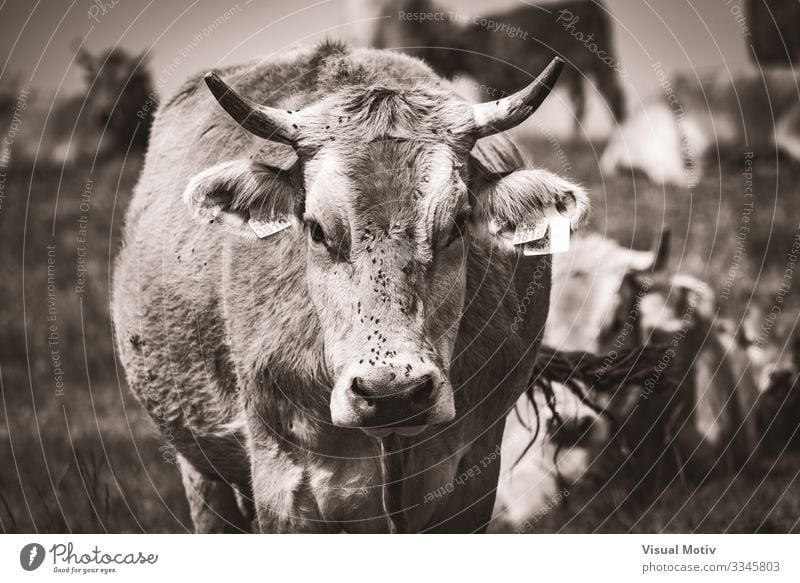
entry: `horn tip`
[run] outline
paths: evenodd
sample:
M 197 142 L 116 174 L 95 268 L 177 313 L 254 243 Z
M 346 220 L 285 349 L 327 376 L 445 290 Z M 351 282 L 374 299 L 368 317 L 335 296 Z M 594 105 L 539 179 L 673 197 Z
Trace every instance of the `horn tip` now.
M 211 70 L 202 77 L 207 87 L 216 98 L 218 99 L 228 91 L 228 87 L 217 73 L 218 72 Z
M 551 61 L 548 67 L 548 69 L 556 71 L 560 73 L 562 69 L 563 69 L 565 65 L 565 60 L 558 56 L 555 56 Z

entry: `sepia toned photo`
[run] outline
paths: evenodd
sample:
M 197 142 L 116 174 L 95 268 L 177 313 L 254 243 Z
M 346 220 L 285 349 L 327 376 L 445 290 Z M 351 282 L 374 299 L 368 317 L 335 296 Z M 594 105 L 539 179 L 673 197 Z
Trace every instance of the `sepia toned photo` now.
M 77 535 L 227 533 L 598 535 L 660 535 L 630 539 L 629 567 L 639 577 L 683 571 L 665 560 L 714 561 L 696 569 L 788 581 L 791 557 L 756 536 L 751 557 L 725 550 L 725 534 L 784 535 L 800 532 L 800 280 L 800 4 L 795 0 L 321 0 L 7 2 L 0 3 L 0 250 L 0 527 L 8 544 L 8 571 L 166 578 L 165 551 L 143 537 L 112 552 L 109 539 Z M 558 536 L 495 544 L 557 544 L 567 557 L 572 539 Z M 325 545 L 293 538 L 302 550 Z

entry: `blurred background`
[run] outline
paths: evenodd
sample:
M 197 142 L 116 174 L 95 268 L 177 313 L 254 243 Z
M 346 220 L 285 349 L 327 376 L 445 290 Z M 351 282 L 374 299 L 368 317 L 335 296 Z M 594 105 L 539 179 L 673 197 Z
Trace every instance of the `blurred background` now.
M 592 193 L 593 215 L 587 231 L 613 244 L 610 254 L 653 249 L 668 230 L 668 289 L 679 288 L 674 277 L 702 297 L 704 315 L 737 364 L 729 390 L 744 392 L 748 382 L 757 390 L 739 413 L 753 423 L 751 441 L 740 453 L 746 459 L 720 479 L 672 474 L 655 497 L 620 505 L 619 490 L 599 488 L 579 471 L 565 497 L 562 472 L 538 458 L 529 462 L 551 478 L 546 492 L 524 490 L 524 512 L 539 518 L 499 518 L 493 529 L 538 532 L 646 531 L 783 532 L 799 530 L 800 490 L 797 481 L 796 433 L 800 419 L 794 334 L 799 309 L 795 265 L 800 245 L 800 93 L 793 66 L 800 55 L 800 6 L 797 2 L 760 0 L 618 0 L 532 3 L 515 0 L 349 0 L 191 1 L 87 0 L 53 3 L 7 0 L 0 5 L 0 136 L 0 395 L 0 527 L 5 532 L 184 532 L 192 528 L 172 450 L 128 391 L 114 355 L 108 306 L 110 277 L 125 210 L 146 152 L 149 125 L 159 103 L 192 74 L 224 65 L 265 58 L 329 38 L 417 55 L 446 77 L 467 100 L 495 100 L 529 83 L 556 53 L 568 62 L 556 91 L 537 115 L 515 131 L 514 138 L 534 164 L 583 182 Z M 567 331 L 557 336 L 558 349 L 608 351 L 615 331 L 602 322 L 582 341 Z M 580 440 L 566 440 L 552 458 L 564 457 L 563 447 L 591 458 L 597 454 Z M 610 297 L 598 297 L 605 315 L 620 304 L 619 280 Z M 605 256 L 591 266 L 600 273 L 614 258 Z M 712 378 L 725 365 L 722 359 L 709 365 Z M 620 273 L 621 282 L 632 268 L 631 258 Z M 600 288 L 576 282 L 589 295 Z M 621 447 L 605 437 L 603 449 Z M 733 439 L 720 448 L 728 455 Z

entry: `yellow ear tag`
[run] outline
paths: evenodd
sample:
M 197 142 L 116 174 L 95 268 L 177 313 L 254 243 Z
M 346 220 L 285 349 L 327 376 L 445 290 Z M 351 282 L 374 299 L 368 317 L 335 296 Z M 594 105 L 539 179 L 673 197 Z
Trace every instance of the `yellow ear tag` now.
M 287 215 L 281 216 L 272 216 L 266 215 L 262 210 L 251 208 L 250 217 L 248 223 L 258 238 L 262 239 L 273 235 L 291 226 L 292 222 L 291 217 Z

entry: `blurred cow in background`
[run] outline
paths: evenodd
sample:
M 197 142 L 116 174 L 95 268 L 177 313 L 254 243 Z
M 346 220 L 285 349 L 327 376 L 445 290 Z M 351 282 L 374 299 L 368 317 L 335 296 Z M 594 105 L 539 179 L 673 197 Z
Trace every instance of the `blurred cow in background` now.
M 758 309 L 752 309 L 753 318 L 749 322 L 748 336 L 752 339 L 750 351 L 751 359 L 761 372 L 758 384 L 760 392 L 757 404 L 756 419 L 762 447 L 761 452 L 771 458 L 784 452 L 800 450 L 800 373 L 800 332 L 797 327 L 800 314 L 794 311 L 780 312 L 780 317 L 772 320 Z M 769 328 L 763 325 L 768 322 Z
M 797 0 L 747 0 L 747 23 L 748 29 L 751 34 L 749 41 L 752 47 L 751 58 L 760 66 L 784 65 L 797 66 L 800 58 L 800 4 Z
M 731 79 L 727 71 L 699 77 L 682 74 L 670 82 L 663 70 L 657 69 L 666 97 L 651 102 L 631 114 L 611 137 L 601 159 L 602 170 L 606 173 L 635 170 L 641 172 L 656 184 L 672 184 L 692 188 L 704 173 L 705 159 L 713 153 L 719 153 L 722 158 L 741 161 L 748 152 L 758 157 L 774 155 L 779 152 L 796 161 L 800 161 L 800 83 L 791 69 L 773 69 L 746 73 Z
M 143 55 L 131 55 L 122 49 L 114 48 L 94 56 L 82 49 L 77 52 L 76 61 L 82 70 L 86 88 L 82 94 L 63 100 L 39 100 L 33 103 L 22 123 L 24 137 L 19 147 L 19 154 L 25 159 L 34 160 L 39 164 L 71 164 L 82 159 L 102 159 L 108 157 L 141 154 L 146 147 L 155 101 L 155 97 L 150 75 L 146 69 L 146 61 Z
M 606 422 L 597 420 L 597 412 L 588 407 L 562 385 L 553 384 L 557 409 L 564 422 L 556 431 L 552 414 L 543 395 L 536 393 L 533 404 L 525 395 L 517 402 L 516 409 L 507 418 L 503 444 L 501 474 L 494 517 L 516 527 L 559 496 L 563 486 L 587 477 L 600 468 L 590 456 L 608 443 L 610 436 Z M 611 327 L 617 295 L 629 273 L 646 272 L 661 260 L 657 252 L 633 250 L 597 234 L 588 234 L 572 240 L 569 252 L 553 256 L 551 303 L 543 344 L 565 351 L 600 352 L 606 333 Z M 617 409 L 629 408 L 628 401 L 637 399 L 639 390 L 625 387 L 613 396 Z M 532 439 L 540 436 L 543 442 L 529 447 Z
M 721 472 L 740 469 L 747 461 L 757 442 L 753 414 L 757 392 L 754 370 L 749 365 L 747 355 L 731 330 L 736 330 L 732 324 L 718 317 L 719 308 L 710 286 L 691 276 L 657 273 L 652 276 L 646 294 L 636 297 L 644 285 L 637 273 L 627 278 L 620 295 L 623 300 L 619 305 L 617 323 L 633 311 L 637 314 L 633 333 L 626 338 L 629 345 L 656 344 L 665 346 L 662 362 L 655 372 L 668 371 L 679 383 L 674 391 L 658 392 L 656 388 L 658 378 L 645 382 L 642 391 L 646 402 L 640 402 L 637 413 L 631 415 L 632 424 L 628 439 L 638 447 L 643 446 L 646 473 L 661 470 L 661 481 L 665 473 L 679 474 L 696 483 Z
M 663 237 L 658 252 L 632 251 L 592 234 L 578 241 L 569 254 L 555 257 L 552 306 L 545 335 L 545 344 L 593 351 L 608 356 L 610 365 L 624 350 L 647 344 L 664 346 L 663 356 L 651 375 L 639 383 L 621 384 L 614 393 L 584 391 L 593 403 L 585 403 L 577 394 L 557 385 L 554 390 L 558 419 L 540 394 L 535 404 L 521 400 L 507 421 L 496 515 L 516 526 L 558 495 L 564 485 L 586 482 L 609 488 L 612 495 L 646 501 L 676 480 L 698 483 L 721 473 L 738 469 L 748 462 L 758 437 L 753 415 L 757 396 L 756 377 L 737 326 L 717 316 L 718 308 L 710 287 L 693 277 L 666 273 L 669 240 Z M 526 448 L 538 423 L 546 433 L 546 443 L 535 448 Z M 662 384 L 668 376 L 678 384 Z M 585 330 L 579 326 L 580 320 L 588 323 Z M 574 325 L 564 324 L 574 318 Z
M 521 6 L 508 11 L 476 16 L 445 9 L 429 0 L 378 0 L 368 3 L 361 0 L 353 3 L 353 17 L 372 13 L 371 26 L 359 40 L 376 48 L 397 49 L 422 58 L 444 77 L 468 76 L 483 86 L 490 95 L 499 98 L 524 85 L 557 54 L 568 63 L 560 79 L 560 86 L 567 88 L 573 103 L 576 129 L 584 121 L 586 110 L 586 79 L 593 79 L 608 111 L 618 123 L 625 118 L 625 101 L 619 78 L 622 68 L 614 53 L 609 13 L 602 2 L 576 1 Z

